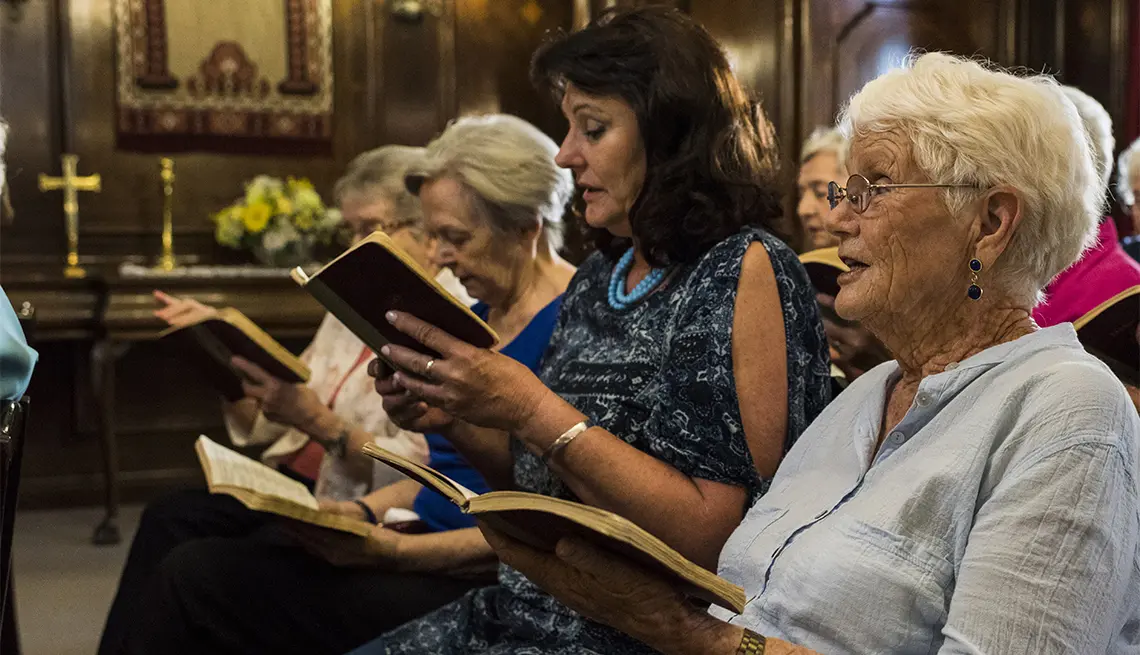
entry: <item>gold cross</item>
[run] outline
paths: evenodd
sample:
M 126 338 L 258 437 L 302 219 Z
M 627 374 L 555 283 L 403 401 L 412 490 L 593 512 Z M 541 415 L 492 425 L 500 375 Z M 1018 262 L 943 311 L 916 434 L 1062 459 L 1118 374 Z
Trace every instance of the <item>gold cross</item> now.
M 65 276 L 71 278 L 80 278 L 85 276 L 85 272 L 78 264 L 78 191 L 100 192 L 101 188 L 101 176 L 97 174 L 86 176 L 77 176 L 78 155 L 64 154 L 62 158 L 63 177 L 53 177 L 43 174 L 39 174 L 39 188 L 41 192 L 56 190 L 64 190 L 64 210 L 66 221 L 68 244 L 67 267 L 64 272 Z

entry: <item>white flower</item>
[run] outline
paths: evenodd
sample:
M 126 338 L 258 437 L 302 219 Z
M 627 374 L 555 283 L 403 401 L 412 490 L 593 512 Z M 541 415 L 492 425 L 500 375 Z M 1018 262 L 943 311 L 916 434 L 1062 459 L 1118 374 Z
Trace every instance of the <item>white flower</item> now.
M 262 247 L 271 253 L 283 250 L 292 244 L 300 241 L 300 235 L 297 231 L 288 221 L 282 220 L 274 220 L 271 225 L 264 234 L 262 240 Z

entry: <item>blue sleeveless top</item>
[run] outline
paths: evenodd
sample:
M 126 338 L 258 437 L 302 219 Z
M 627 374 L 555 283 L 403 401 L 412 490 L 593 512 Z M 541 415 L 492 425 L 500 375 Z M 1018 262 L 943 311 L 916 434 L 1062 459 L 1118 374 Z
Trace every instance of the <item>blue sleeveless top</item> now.
M 534 316 L 520 334 L 500 351 L 537 373 L 544 353 L 552 335 L 562 302 L 561 294 Z M 463 457 L 447 439 L 438 433 L 430 433 L 425 435 L 430 452 L 429 466 L 476 493 L 483 493 L 490 490 L 483 478 Z M 413 509 L 432 532 L 460 529 L 475 526 L 474 518 L 464 513 L 451 502 L 433 490 L 426 488 L 419 491 L 415 499 Z M 481 302 L 472 307 L 472 311 L 482 319 L 487 320 L 490 308 Z

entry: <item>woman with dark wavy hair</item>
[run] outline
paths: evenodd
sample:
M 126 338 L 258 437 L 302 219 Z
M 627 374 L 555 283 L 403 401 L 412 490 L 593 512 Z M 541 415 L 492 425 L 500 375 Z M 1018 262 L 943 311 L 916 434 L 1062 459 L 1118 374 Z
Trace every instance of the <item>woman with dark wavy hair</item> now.
M 376 382 L 390 416 L 408 429 L 443 433 L 493 485 L 573 499 L 619 513 L 647 529 L 692 560 L 710 568 L 750 502 L 763 493 L 783 454 L 827 401 L 829 372 L 824 336 L 810 284 L 794 253 L 768 231 L 780 215 L 766 123 L 733 76 L 724 52 L 702 28 L 678 11 L 651 8 L 606 14 L 588 28 L 546 44 L 533 58 L 532 77 L 559 101 L 570 127 L 555 161 L 574 172 L 597 248 L 578 270 L 567 290 L 556 330 L 537 376 L 508 358 L 467 345 L 406 313 L 388 316 L 394 325 L 440 355 L 434 358 L 392 345 L 382 353 L 400 370 Z M 360 649 L 357 653 L 642 653 L 648 648 L 623 634 L 574 613 L 510 568 L 502 567 L 499 586 L 479 590 Z M 420 196 L 427 205 L 431 191 L 424 186 Z

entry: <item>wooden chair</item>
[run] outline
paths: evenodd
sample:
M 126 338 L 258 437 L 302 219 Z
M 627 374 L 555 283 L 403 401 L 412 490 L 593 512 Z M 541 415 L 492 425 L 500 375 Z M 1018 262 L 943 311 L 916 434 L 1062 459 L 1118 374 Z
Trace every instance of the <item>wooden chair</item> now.
M 26 397 L 18 401 L 6 400 L 0 401 L 0 652 L 16 655 L 20 652 L 13 588 L 12 569 L 12 549 L 16 508 L 20 479 L 20 472 L 24 443 L 24 435 L 30 400 Z
M 26 396 L 17 401 L 9 400 L 0 400 L 0 653 L 17 655 L 21 653 L 14 594 L 13 563 L 12 551 L 16 508 L 18 497 L 22 459 L 30 398 Z M 24 303 L 17 314 L 26 340 L 33 345 L 35 330 L 35 309 L 28 303 Z

